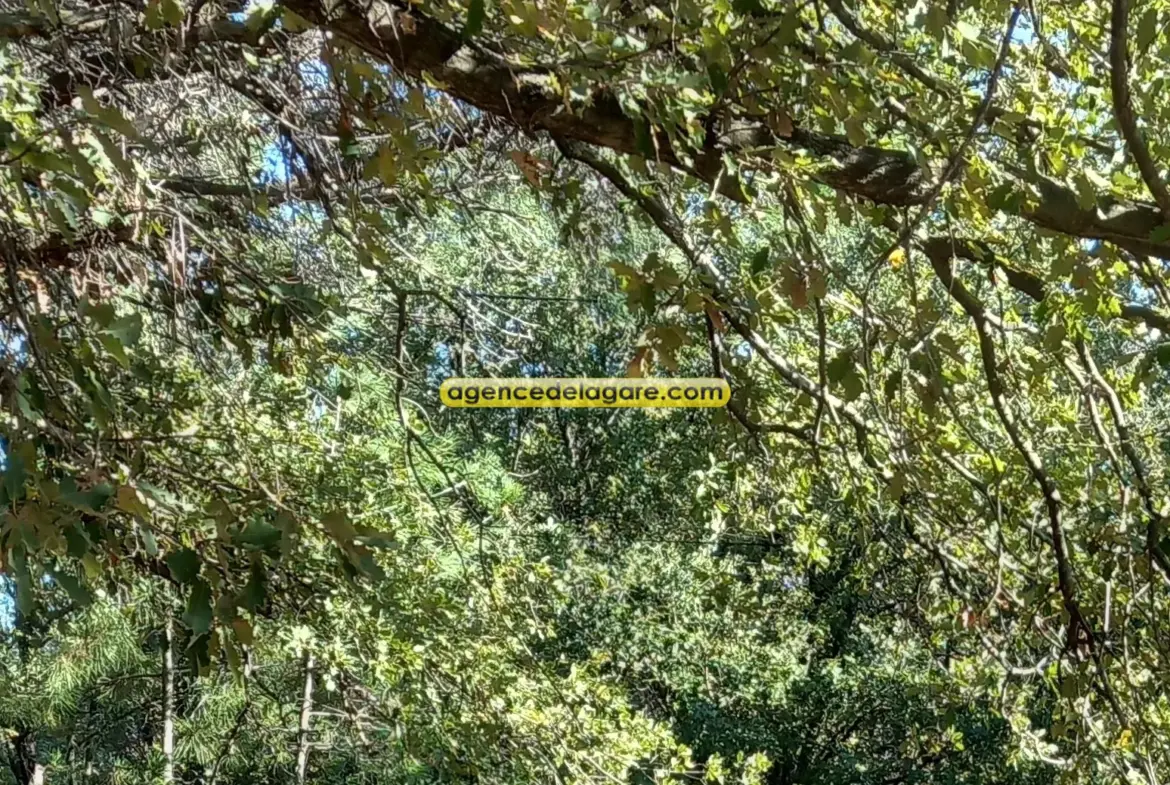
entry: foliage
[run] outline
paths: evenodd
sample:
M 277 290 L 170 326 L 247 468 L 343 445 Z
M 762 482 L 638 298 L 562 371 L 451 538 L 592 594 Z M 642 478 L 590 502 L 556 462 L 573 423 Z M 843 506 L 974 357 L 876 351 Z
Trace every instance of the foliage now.
M 4 584 L 4 759 L 15 781 L 662 782 L 1160 782 L 1170 770 L 1165 414 L 1170 236 L 1164 3 L 848 2 L 543 0 L 0 2 L 0 400 L 3 404 L 0 563 Z M 723 375 L 735 393 L 726 411 L 443 410 L 435 392 L 446 376 L 605 375 Z

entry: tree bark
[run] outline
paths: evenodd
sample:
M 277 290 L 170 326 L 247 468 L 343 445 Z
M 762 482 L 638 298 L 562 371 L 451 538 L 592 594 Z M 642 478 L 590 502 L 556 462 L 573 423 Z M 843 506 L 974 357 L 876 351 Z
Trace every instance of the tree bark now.
M 35 732 L 30 730 L 23 730 L 14 737 L 11 742 L 12 748 L 9 762 L 12 773 L 18 785 L 44 785 L 44 766 L 37 762 L 37 741 Z
M 163 660 L 163 728 L 162 747 L 164 759 L 163 782 L 169 784 L 174 782 L 174 706 L 175 702 L 174 631 L 173 617 L 168 610 L 165 625 Z
M 313 700 L 315 658 L 311 652 L 306 652 L 304 659 L 304 685 L 299 722 L 296 784 L 303 785 L 306 781 L 306 776 L 310 746 L 309 739 Z

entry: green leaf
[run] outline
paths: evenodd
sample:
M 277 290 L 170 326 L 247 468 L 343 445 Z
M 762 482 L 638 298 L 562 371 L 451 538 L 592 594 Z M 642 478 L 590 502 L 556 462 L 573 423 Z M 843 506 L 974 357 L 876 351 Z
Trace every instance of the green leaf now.
M 124 136 L 133 139 L 139 139 L 140 135 L 137 129 L 132 122 L 127 119 L 116 107 L 110 106 L 106 106 L 101 108 L 97 115 L 97 119 L 103 124 L 112 129 L 117 131 Z
M 975 41 L 967 39 L 960 39 L 959 49 L 965 60 L 974 68 L 989 68 L 994 60 L 994 54 L 989 48 Z
M 66 542 L 66 551 L 69 556 L 76 559 L 80 559 L 87 555 L 91 546 L 91 543 L 80 522 L 74 521 L 70 524 L 61 526 Z
M 66 174 L 74 174 L 72 162 L 66 158 L 47 151 L 36 151 L 24 153 L 21 159 L 27 168 L 43 172 L 60 172 Z
M 851 365 L 841 380 L 841 382 L 843 396 L 846 401 L 852 401 L 859 397 L 864 391 L 864 383 L 862 378 L 855 366 Z
M 826 364 L 826 374 L 829 381 L 835 383 L 841 382 L 854 365 L 854 361 L 853 350 L 847 349 L 840 352 L 831 360 Z
M 233 630 L 238 641 L 245 646 L 251 646 L 254 641 L 254 633 L 253 628 L 249 621 L 243 618 L 236 618 L 232 623 Z
M 770 248 L 765 245 L 755 252 L 752 258 L 750 270 L 752 275 L 755 276 L 765 271 L 770 265 Z
M 278 13 L 278 8 L 274 7 L 274 4 L 262 2 L 249 3 L 249 8 L 245 22 L 246 29 L 253 32 L 261 29 L 272 20 L 273 16 Z
M 392 187 L 397 183 L 398 173 L 398 167 L 396 154 L 392 146 L 386 143 L 380 147 L 375 160 L 375 168 L 378 176 L 386 186 Z
M 190 630 L 197 635 L 210 632 L 213 617 L 210 588 L 204 580 L 200 579 L 194 583 L 191 590 L 183 620 Z
M 858 63 L 862 65 L 869 65 L 876 59 L 874 53 L 861 41 L 856 39 L 840 52 L 841 59 Z
M 1067 328 L 1061 321 L 1055 321 L 1050 324 L 1045 332 L 1044 341 L 1046 347 L 1050 350 L 1054 351 L 1059 349 L 1067 334 Z
M 865 146 L 867 139 L 867 135 L 864 126 L 864 118 L 854 115 L 844 122 L 847 137 L 852 145 L 858 147 Z
M 61 209 L 57 200 L 46 200 L 44 204 L 46 210 L 52 222 L 56 227 L 59 233 L 67 240 L 71 240 L 74 236 L 75 222 L 70 222 L 67 216 Z
M 823 271 L 817 267 L 808 272 L 808 294 L 816 299 L 824 299 L 827 294 L 828 281 Z
M 103 302 L 96 303 L 83 298 L 80 305 L 80 311 L 83 316 L 91 320 L 100 327 L 105 328 L 113 321 L 115 314 L 114 308 L 111 304 Z
M 1163 368 L 1170 368 L 1170 341 L 1156 346 L 1148 355 L 1151 361 L 1155 362 Z
M 281 23 L 284 29 L 291 33 L 298 33 L 310 28 L 313 25 L 307 20 L 286 7 L 280 8 L 281 18 Z
M 143 545 L 148 555 L 152 558 L 158 557 L 159 550 L 156 538 L 151 528 L 144 526 L 139 530 L 143 541 Z
M 949 18 L 947 14 L 945 5 L 940 3 L 930 3 L 926 12 L 922 17 L 926 30 L 936 39 L 941 40 L 944 36 L 946 28 L 949 22 Z
M 713 62 L 707 65 L 707 71 L 710 84 L 712 90 L 716 95 L 720 95 L 729 87 L 729 78 L 726 72 L 718 63 Z
M 78 509 L 92 513 L 99 513 L 114 494 L 114 490 L 108 483 L 101 483 L 86 491 L 79 491 L 74 480 L 67 477 L 60 482 L 60 487 L 62 500 Z
M 264 605 L 267 592 L 267 577 L 262 567 L 257 564 L 253 564 L 249 579 L 238 599 L 240 606 L 250 611 L 255 611 Z
M 906 476 L 900 471 L 895 473 L 885 490 L 885 494 L 886 498 L 896 501 L 902 497 L 906 487 Z
M 191 583 L 197 579 L 200 567 L 198 556 L 193 550 L 184 548 L 168 555 L 166 561 L 172 576 L 179 582 L 185 584 Z
M 86 553 L 81 559 L 84 570 L 87 577 L 92 580 L 101 575 L 102 565 L 92 553 Z
M 956 31 L 962 39 L 975 41 L 980 37 L 980 29 L 969 23 L 964 21 L 957 21 L 955 24 Z
M 185 17 L 185 10 L 181 0 L 160 0 L 160 8 L 162 17 L 167 24 L 173 27 L 177 27 L 181 25 Z
M 113 399 L 107 387 L 102 382 L 92 368 L 86 367 L 85 372 L 91 404 L 91 409 L 100 426 L 105 427 L 115 407 Z
M 83 85 L 78 88 L 78 94 L 81 100 L 83 109 L 100 123 L 118 132 L 124 136 L 135 139 L 140 137 L 136 127 L 114 106 L 103 106 L 94 95 L 92 89 L 87 85 Z
M 93 132 L 108 160 L 119 172 L 129 179 L 135 178 L 136 174 L 135 170 L 131 162 L 123 156 L 120 146 L 113 142 L 109 137 L 95 129 Z
M 901 386 L 903 374 L 899 368 L 889 375 L 884 382 L 883 387 L 883 393 L 887 403 L 892 402 L 896 396 Z
M 1149 238 L 1150 242 L 1158 244 L 1170 241 L 1170 224 L 1163 224 L 1150 232 Z
M 256 546 L 262 548 L 267 548 L 278 544 L 283 534 L 281 530 L 263 519 L 253 518 L 249 522 L 246 528 L 240 532 L 236 539 L 242 544 Z
M 135 488 L 129 485 L 123 485 L 118 488 L 116 496 L 116 506 L 123 511 L 140 518 L 144 520 L 149 520 L 151 516 L 149 509 L 140 499 Z
M 211 646 L 212 636 L 208 633 L 193 635 L 185 653 L 190 664 L 190 671 L 193 678 L 205 677 L 210 671 L 210 664 L 212 655 Z
M 800 7 L 795 4 L 787 4 L 787 9 L 781 18 L 777 35 L 775 39 L 776 43 L 782 46 L 787 46 L 795 42 L 798 37 L 798 32 L 801 28 Z
M 77 87 L 77 94 L 81 101 L 82 107 L 86 113 L 96 116 L 101 110 L 101 105 L 95 96 L 92 88 L 87 84 L 82 84 Z
M 94 168 L 88 159 L 77 147 L 68 131 L 62 131 L 58 134 L 62 144 L 73 164 L 73 169 L 77 176 L 86 186 L 91 188 L 98 184 L 98 180 Z
M 624 263 L 614 261 L 607 266 L 614 271 L 615 275 L 628 280 L 634 280 L 642 278 L 640 272 L 631 266 Z
M 35 599 L 33 593 L 33 582 L 29 564 L 27 551 L 24 545 L 18 544 L 11 548 L 8 555 L 8 575 L 16 580 L 16 608 L 26 615 L 31 614 L 35 607 Z
M 467 20 L 463 30 L 463 39 L 469 39 L 477 35 L 482 31 L 483 23 L 485 16 L 485 0 L 471 0 L 468 11 Z
M 75 577 L 62 571 L 54 570 L 52 574 L 54 581 L 63 588 L 76 605 L 80 607 L 85 607 L 92 603 L 93 597 L 92 593 Z
M 33 581 L 26 565 L 23 569 L 16 569 L 15 574 L 16 593 L 15 600 L 16 608 L 26 617 L 34 613 L 36 606 L 35 597 L 33 591 Z
M 149 0 L 146 7 L 144 15 L 144 26 L 149 30 L 155 30 L 159 29 L 163 26 L 164 22 L 160 1 L 158 0 Z
M 130 368 L 130 362 L 122 344 L 117 338 L 109 334 L 98 334 L 98 340 L 103 346 L 125 370 Z
M 655 146 L 653 140 L 653 128 L 645 118 L 639 117 L 634 118 L 635 144 L 637 151 L 645 158 L 649 160 L 656 160 L 657 156 Z
M 1144 52 L 1154 40 L 1158 31 L 1158 13 L 1156 8 L 1151 7 L 1147 9 L 1139 21 L 1137 30 L 1136 41 L 1136 46 L 1139 53 Z
M 1084 172 L 1079 172 L 1074 179 L 1074 184 L 1076 188 L 1077 205 L 1084 210 L 1091 210 L 1096 206 L 1098 197 L 1096 187 Z
M 133 347 L 138 341 L 142 331 L 143 323 L 141 314 L 133 313 L 115 320 L 106 328 L 106 332 L 119 340 L 123 346 Z
M 383 580 L 385 577 L 385 572 L 377 563 L 372 553 L 366 548 L 359 546 L 350 554 L 351 562 L 359 571 L 367 577 L 376 580 Z
M 994 211 L 1001 211 L 1014 212 L 1018 211 L 1022 196 L 1011 183 L 1003 183 L 991 191 L 985 199 L 988 208 Z
M 27 476 L 24 461 L 21 456 L 13 450 L 9 450 L 6 456 L 6 464 L 3 477 L 3 486 L 9 500 L 17 500 L 23 497 L 25 480 Z

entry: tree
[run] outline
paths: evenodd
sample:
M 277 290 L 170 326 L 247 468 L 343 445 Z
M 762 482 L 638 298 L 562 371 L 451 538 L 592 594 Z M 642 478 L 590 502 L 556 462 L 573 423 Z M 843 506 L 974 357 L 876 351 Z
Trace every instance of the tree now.
M 498 607 L 497 582 L 519 602 L 570 615 L 586 640 L 576 652 L 618 649 L 631 628 L 561 606 L 518 576 L 567 581 L 575 553 L 672 538 L 693 546 L 653 567 L 662 577 L 710 548 L 782 554 L 779 592 L 807 592 L 814 638 L 807 688 L 816 695 L 850 651 L 932 664 L 945 699 L 914 704 L 921 683 L 896 677 L 897 717 L 850 737 L 847 705 L 875 702 L 885 682 L 863 668 L 800 718 L 796 758 L 779 760 L 784 718 L 757 750 L 744 714 L 727 734 L 702 732 L 693 672 L 641 674 L 592 666 L 553 676 L 523 655 L 548 631 L 541 623 L 499 645 L 534 683 L 540 712 L 500 734 L 533 755 L 491 760 L 454 752 L 440 764 L 527 777 L 667 776 L 691 765 L 651 719 L 667 718 L 717 777 L 713 756 L 743 752 L 747 771 L 793 782 L 863 770 L 910 778 L 894 759 L 934 768 L 959 724 L 997 739 L 1010 728 L 1013 753 L 961 764 L 956 779 L 1022 762 L 1030 775 L 1156 783 L 1168 769 L 1165 614 L 1169 576 L 1163 428 L 1170 237 L 1161 63 L 1168 53 L 1161 4 L 816 2 L 420 2 L 287 0 L 273 4 L 149 2 L 4 7 L 0 22 L 5 371 L 4 564 L 20 614 L 33 619 L 44 581 L 82 604 L 97 584 L 157 579 L 182 594 L 190 664 L 208 675 L 232 625 L 304 613 L 321 591 L 404 583 L 409 568 L 383 552 L 396 523 L 358 467 L 386 467 L 396 502 L 441 535 L 440 560 L 474 553 L 456 595 L 489 603 L 496 624 L 526 624 Z M 426 404 L 442 375 L 559 372 L 706 373 L 727 377 L 736 392 L 724 422 L 515 411 L 471 419 Z M 619 727 L 625 699 L 605 693 L 615 680 L 650 702 L 630 711 L 637 730 L 614 738 L 612 759 L 590 764 L 585 732 L 560 762 L 565 682 L 594 697 Z M 950 717 L 927 747 L 890 748 L 918 711 Z M 836 721 L 865 755 L 828 754 Z M 465 717 L 428 739 L 437 748 L 468 733 Z M 349 404 L 358 383 L 378 392 L 373 412 Z M 501 679 L 477 670 L 484 699 L 505 691 Z M 782 705 L 741 699 L 725 717 L 750 706 L 784 717 Z M 552 518 L 551 530 L 524 541 L 527 524 Z M 369 436 L 394 430 L 393 459 Z M 554 316 L 568 324 L 530 340 Z

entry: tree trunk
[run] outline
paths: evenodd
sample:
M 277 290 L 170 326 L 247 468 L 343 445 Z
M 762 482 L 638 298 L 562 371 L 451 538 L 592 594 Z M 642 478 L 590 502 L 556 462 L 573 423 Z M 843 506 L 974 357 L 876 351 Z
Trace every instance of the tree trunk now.
M 44 785 L 44 767 L 37 762 L 37 742 L 35 732 L 30 730 L 24 730 L 16 735 L 11 741 L 12 747 L 9 761 L 10 769 L 18 785 Z
M 299 723 L 296 784 L 301 785 L 305 784 L 310 745 L 309 737 L 311 717 L 313 706 L 313 694 L 315 658 L 311 652 L 306 652 L 304 662 L 304 686 Z
M 78 747 L 76 735 L 76 731 L 72 731 L 69 736 L 67 758 L 66 758 L 68 774 L 68 781 L 70 785 L 74 785 L 78 782 L 77 771 L 77 757 Z
M 17 726 L 15 735 L 9 738 L 10 748 L 8 756 L 8 764 L 17 785 L 42 785 L 44 781 L 44 768 L 37 760 L 37 738 L 35 729 Z M 36 641 L 31 640 L 30 635 L 32 629 L 28 623 L 28 618 L 21 605 L 17 594 L 14 605 L 13 630 L 17 644 L 19 662 L 23 668 L 27 663 L 30 651 L 37 648 Z M 14 586 L 15 591 L 20 589 Z
M 162 748 L 164 759 L 163 782 L 169 784 L 174 782 L 174 708 L 175 702 L 174 629 L 173 618 L 168 608 L 165 624 L 163 659 L 163 725 Z

